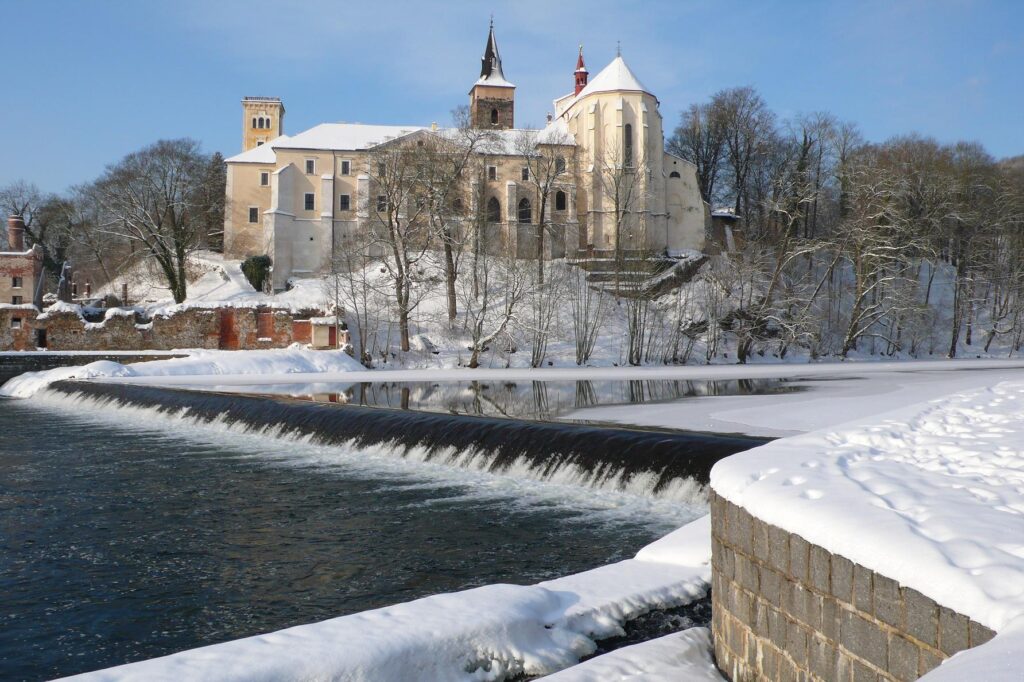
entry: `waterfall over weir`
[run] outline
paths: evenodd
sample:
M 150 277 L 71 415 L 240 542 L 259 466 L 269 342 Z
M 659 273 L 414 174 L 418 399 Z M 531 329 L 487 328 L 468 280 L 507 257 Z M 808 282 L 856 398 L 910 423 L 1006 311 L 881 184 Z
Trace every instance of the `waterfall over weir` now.
M 400 457 L 439 464 L 477 469 L 492 473 L 616 490 L 651 496 L 693 500 L 706 486 L 712 465 L 724 457 L 763 444 L 764 439 L 467 416 L 316 403 L 286 398 L 229 394 L 142 386 L 65 381 L 52 384 L 47 393 L 102 408 L 137 408 L 201 424 L 215 424 L 248 433 L 263 433 L 283 439 L 301 438 L 320 445 L 342 445 L 354 448 L 390 448 Z

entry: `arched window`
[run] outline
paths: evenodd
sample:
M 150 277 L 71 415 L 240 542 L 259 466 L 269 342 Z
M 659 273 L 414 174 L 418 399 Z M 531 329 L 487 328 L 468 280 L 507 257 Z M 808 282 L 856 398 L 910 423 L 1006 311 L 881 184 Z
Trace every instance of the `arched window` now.
M 267 117 L 265 120 L 265 127 L 269 130 L 272 126 L 271 122 L 271 118 Z
M 518 202 L 518 219 L 520 223 L 532 223 L 532 209 L 529 199 L 524 198 Z
M 501 222 L 501 210 L 500 203 L 497 198 L 492 197 L 488 200 L 487 207 L 487 221 L 489 222 L 496 223 Z
M 566 169 L 566 163 L 564 157 L 558 156 L 555 161 L 555 170 L 557 174 L 565 173 Z
M 259 116 L 258 121 L 258 128 L 262 129 L 265 127 L 264 124 L 264 118 Z
M 632 125 L 627 123 L 623 128 L 623 165 L 628 168 L 633 166 L 633 132 Z
M 672 171 L 670 174 L 670 178 L 680 178 L 681 176 L 679 172 L 677 171 Z
M 491 123 L 492 125 L 496 125 L 498 122 L 498 110 L 495 108 L 493 108 L 490 115 Z
M 253 117 L 252 122 L 252 128 L 255 129 L 258 127 L 257 124 L 257 118 L 255 117 Z
M 555 195 L 555 211 L 562 211 L 566 210 L 567 204 L 567 194 L 563 191 L 557 191 Z

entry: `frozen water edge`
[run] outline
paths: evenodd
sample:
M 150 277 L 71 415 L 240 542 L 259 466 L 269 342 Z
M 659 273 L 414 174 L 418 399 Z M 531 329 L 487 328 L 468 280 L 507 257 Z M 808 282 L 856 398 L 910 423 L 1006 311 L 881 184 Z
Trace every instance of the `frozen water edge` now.
M 682 605 L 705 596 L 710 576 L 709 517 L 703 517 L 642 550 L 636 558 L 532 586 L 492 585 L 461 592 L 433 596 L 402 604 L 66 678 L 94 681 L 262 680 L 317 679 L 371 680 L 500 680 L 517 674 L 543 675 L 567 668 L 595 649 L 594 640 L 621 633 L 621 623 L 653 609 Z
M 711 632 L 706 628 L 696 627 L 627 647 L 600 656 L 547 677 L 552 682 L 605 682 L 609 680 L 670 680 L 690 682 L 724 682 L 725 679 L 715 665 L 711 652 Z

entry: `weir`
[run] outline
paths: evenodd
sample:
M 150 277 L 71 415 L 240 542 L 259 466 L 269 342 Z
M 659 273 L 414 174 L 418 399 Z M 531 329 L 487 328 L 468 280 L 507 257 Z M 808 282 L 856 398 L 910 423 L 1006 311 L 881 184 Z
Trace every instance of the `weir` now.
M 270 430 L 281 437 L 304 437 L 317 444 L 350 445 L 359 448 L 381 446 L 394 448 L 401 457 L 416 456 L 424 461 L 473 468 L 498 474 L 525 470 L 530 477 L 542 480 L 570 478 L 576 483 L 593 487 L 629 490 L 659 496 L 681 486 L 702 488 L 708 483 L 711 467 L 723 457 L 761 445 L 767 439 L 680 432 L 660 431 L 456 415 L 318 403 L 280 397 L 254 396 L 131 385 L 67 381 L 53 383 L 49 389 L 73 399 L 87 400 L 101 407 L 133 407 L 153 409 L 160 413 L 252 431 Z

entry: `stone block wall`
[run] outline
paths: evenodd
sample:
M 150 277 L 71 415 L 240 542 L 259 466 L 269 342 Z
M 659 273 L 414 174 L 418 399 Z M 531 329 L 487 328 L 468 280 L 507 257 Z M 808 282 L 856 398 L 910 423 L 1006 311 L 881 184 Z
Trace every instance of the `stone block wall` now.
M 981 644 L 995 636 L 993 631 L 901 584 L 820 547 L 788 531 L 765 523 L 712 491 L 712 627 L 718 666 L 731 681 L 763 681 L 812 680 L 825 682 L 902 681 L 917 679 L 958 651 Z

